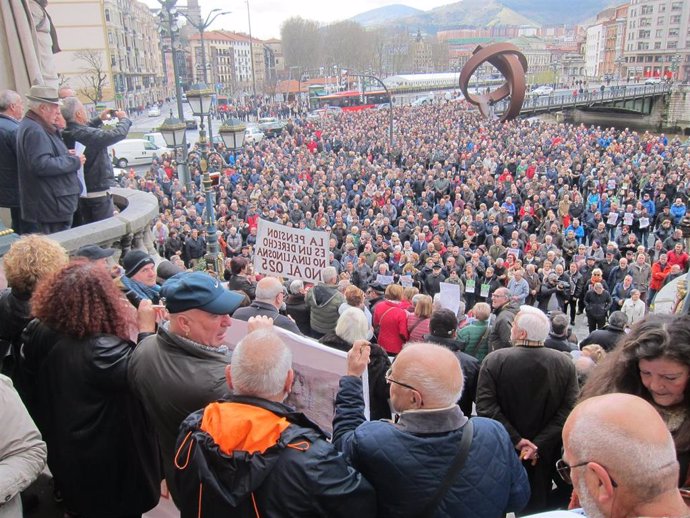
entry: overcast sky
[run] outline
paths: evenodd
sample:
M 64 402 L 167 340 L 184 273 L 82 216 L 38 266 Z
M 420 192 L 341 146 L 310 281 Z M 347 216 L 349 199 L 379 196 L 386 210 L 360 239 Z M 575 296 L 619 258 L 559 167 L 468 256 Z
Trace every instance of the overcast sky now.
M 331 0 L 249 0 L 251 12 L 252 33 L 254 37 L 264 39 L 280 37 L 280 26 L 283 21 L 293 16 L 300 16 L 304 18 L 326 23 L 346 19 L 366 11 L 387 5 L 399 3 L 416 8 L 427 10 L 442 5 L 453 3 L 453 0 L 407 0 L 400 3 L 393 0 L 350 0 L 343 2 Z M 213 8 L 232 11 L 232 14 L 221 17 L 214 23 L 213 28 L 248 33 L 247 4 L 246 0 L 199 0 L 203 17 Z M 156 0 L 142 0 L 149 6 L 156 7 L 160 5 Z M 187 0 L 179 0 L 179 5 L 185 5 Z

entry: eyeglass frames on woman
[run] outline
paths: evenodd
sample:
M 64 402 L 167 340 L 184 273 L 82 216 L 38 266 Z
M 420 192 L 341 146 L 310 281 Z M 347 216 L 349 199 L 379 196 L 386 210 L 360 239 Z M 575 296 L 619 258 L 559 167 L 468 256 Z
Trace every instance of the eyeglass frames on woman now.
M 559 474 L 563 481 L 571 485 L 572 485 L 571 470 L 580 467 L 584 466 L 588 464 L 593 461 L 587 461 L 573 465 L 572 466 L 566 463 L 564 459 L 560 458 L 556 463 L 556 468 Z M 615 488 L 619 486 L 609 473 L 609 477 L 611 481 L 611 485 Z M 608 472 L 603 465 L 602 468 Z
M 392 378 L 391 377 L 392 372 L 392 368 L 390 368 L 386 371 L 385 375 L 385 379 L 387 383 L 393 383 L 406 388 L 419 392 L 418 390 L 410 385 L 397 381 Z

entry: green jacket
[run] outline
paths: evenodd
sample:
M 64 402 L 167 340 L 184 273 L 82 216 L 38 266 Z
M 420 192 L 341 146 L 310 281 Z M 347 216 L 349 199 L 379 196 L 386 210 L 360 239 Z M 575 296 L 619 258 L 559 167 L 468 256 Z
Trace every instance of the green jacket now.
M 344 296 L 340 293 L 335 285 L 331 285 L 319 284 L 310 289 L 306 297 L 306 305 L 310 313 L 310 327 L 315 331 L 322 334 L 326 334 L 334 331 L 339 317 L 339 308 L 341 304 L 345 302 Z
M 481 362 L 489 352 L 488 343 L 489 332 L 487 332 L 488 321 L 479 321 L 477 320 L 464 327 L 458 332 L 457 337 L 458 342 L 460 342 L 462 351 L 474 357 Z

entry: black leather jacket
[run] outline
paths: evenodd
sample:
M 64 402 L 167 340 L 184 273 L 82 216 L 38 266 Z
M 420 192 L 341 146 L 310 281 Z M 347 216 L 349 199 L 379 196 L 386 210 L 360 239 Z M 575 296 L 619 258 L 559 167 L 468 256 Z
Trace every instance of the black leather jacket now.
M 79 515 L 109 517 L 141 514 L 153 508 L 159 500 L 161 473 L 157 438 L 139 401 L 127 386 L 127 370 L 134 344 L 112 335 L 97 335 L 81 339 L 59 335 L 35 319 L 26 327 L 23 351 L 28 372 L 33 372 L 39 425 L 49 449 L 48 460 L 53 475 L 59 480 L 66 507 Z
M 129 119 L 121 119 L 114 128 L 102 129 L 102 121 L 98 118 L 91 121 L 89 125 L 83 125 L 73 122 L 69 122 L 62 135 L 68 148 L 73 149 L 77 141 L 85 146 L 84 154 L 87 158 L 84 167 L 84 176 L 87 192 L 94 192 L 105 191 L 115 184 L 112 160 L 106 148 L 126 138 L 132 123 Z

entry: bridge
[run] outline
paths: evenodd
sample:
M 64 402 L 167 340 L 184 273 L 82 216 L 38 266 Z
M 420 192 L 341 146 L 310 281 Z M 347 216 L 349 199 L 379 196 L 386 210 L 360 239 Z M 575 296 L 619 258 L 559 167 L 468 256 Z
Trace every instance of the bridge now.
M 575 95 L 574 90 L 567 91 L 559 90 L 549 95 L 537 96 L 528 96 L 523 104 L 520 115 L 524 117 L 529 117 L 547 113 L 578 109 L 611 112 L 634 115 L 650 115 L 653 111 L 656 99 L 671 93 L 672 85 L 665 83 L 658 84 L 643 84 L 612 86 L 607 87 L 603 90 L 590 88 L 582 93 Z M 497 117 L 508 107 L 508 100 L 501 100 L 493 106 L 494 113 Z

